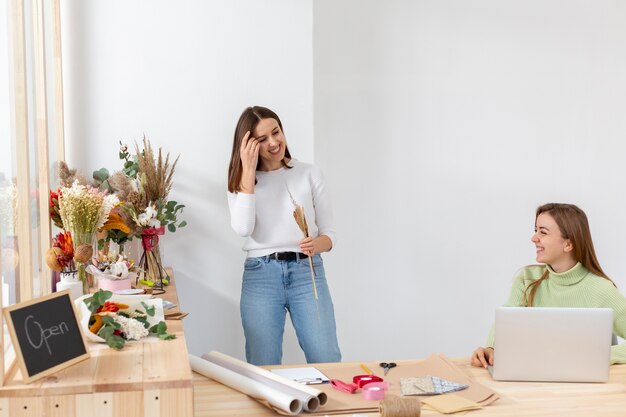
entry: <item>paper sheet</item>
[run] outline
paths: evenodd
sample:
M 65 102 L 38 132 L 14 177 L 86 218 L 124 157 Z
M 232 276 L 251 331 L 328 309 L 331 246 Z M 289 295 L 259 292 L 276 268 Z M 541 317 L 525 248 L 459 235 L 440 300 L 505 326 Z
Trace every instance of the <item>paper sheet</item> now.
M 448 414 L 472 410 L 481 408 L 482 406 L 477 403 L 464 398 L 456 394 L 427 397 L 422 397 L 421 400 L 426 406 L 444 414 Z
M 271 372 L 297 382 L 309 385 L 319 384 L 329 382 L 329 378 L 315 367 L 300 367 L 296 368 L 287 368 L 271 369 Z
M 448 358 L 440 354 L 434 354 L 424 360 L 407 362 L 397 362 L 398 366 L 390 370 L 386 376 L 383 375 L 383 370 L 378 366 L 378 362 L 364 363 L 379 376 L 384 377 L 389 384 L 387 395 L 394 395 L 401 396 L 400 378 L 433 375 L 462 384 L 467 384 L 468 388 L 453 394 L 445 394 L 441 396 L 456 395 L 483 406 L 491 403 L 499 398 L 497 393 L 472 379 Z M 323 410 L 310 414 L 323 415 L 361 413 L 371 413 L 378 412 L 378 402 L 363 400 L 358 390 L 355 394 L 348 394 L 335 390 L 328 384 L 315 386 L 328 393 L 328 403 Z M 316 364 L 315 367 L 332 379 L 339 379 L 350 383 L 354 375 L 364 373 L 357 363 L 353 364 L 343 363 L 341 364 Z

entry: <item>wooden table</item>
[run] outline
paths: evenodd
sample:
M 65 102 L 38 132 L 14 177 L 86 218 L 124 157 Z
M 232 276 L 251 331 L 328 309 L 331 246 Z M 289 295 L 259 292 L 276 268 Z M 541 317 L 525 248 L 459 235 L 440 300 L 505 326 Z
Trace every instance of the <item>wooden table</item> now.
M 566 416 L 571 417 L 626 417 L 626 365 L 612 365 L 610 372 L 610 380 L 606 383 L 546 383 L 524 382 L 494 382 L 486 369 L 470 367 L 468 359 L 455 359 L 454 362 L 465 372 L 479 382 L 498 392 L 501 398 L 494 403 L 479 410 L 471 411 L 468 415 L 478 417 L 505 417 L 509 416 L 542 417 Z M 254 417 L 277 416 L 274 412 L 264 407 L 245 395 L 201 375 L 194 373 L 193 383 L 194 387 L 194 405 L 196 417 L 239 416 Z M 435 411 L 422 410 L 422 416 L 442 416 Z M 377 412 L 369 416 L 380 416 Z
M 176 334 L 177 338 L 169 341 L 149 341 L 129 342 L 120 352 L 109 348 L 104 344 L 88 343 L 90 358 L 40 380 L 24 385 L 17 370 L 8 376 L 6 385 L 0 388 L 0 417 L 31 417 L 49 416 L 78 417 L 89 416 L 136 417 L 193 416 L 193 398 L 192 375 L 188 360 L 186 343 L 181 320 L 167 320 L 168 332 Z M 161 297 L 178 305 L 176 289 L 173 280 Z

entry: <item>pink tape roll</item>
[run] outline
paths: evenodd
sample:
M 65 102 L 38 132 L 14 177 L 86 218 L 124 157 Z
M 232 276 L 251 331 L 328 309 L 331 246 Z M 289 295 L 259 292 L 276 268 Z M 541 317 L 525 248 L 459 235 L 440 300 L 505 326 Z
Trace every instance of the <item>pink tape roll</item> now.
M 368 384 L 367 384 L 362 387 L 362 395 L 363 399 L 367 400 L 378 401 L 383 400 L 385 396 L 385 392 L 388 388 L 388 384 L 385 382 L 373 382 Z

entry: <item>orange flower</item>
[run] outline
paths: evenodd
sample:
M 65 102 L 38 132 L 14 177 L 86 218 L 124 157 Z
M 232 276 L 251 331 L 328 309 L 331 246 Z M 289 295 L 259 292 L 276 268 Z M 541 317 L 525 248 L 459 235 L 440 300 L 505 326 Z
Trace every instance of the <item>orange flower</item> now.
M 107 222 L 103 225 L 102 229 L 107 230 L 119 230 L 125 233 L 130 234 L 130 228 L 126 224 L 121 216 L 117 210 L 112 210 L 109 215 Z
M 65 256 L 73 257 L 74 248 L 73 247 L 73 241 L 70 232 L 60 232 L 52 241 L 52 246 L 60 248 Z

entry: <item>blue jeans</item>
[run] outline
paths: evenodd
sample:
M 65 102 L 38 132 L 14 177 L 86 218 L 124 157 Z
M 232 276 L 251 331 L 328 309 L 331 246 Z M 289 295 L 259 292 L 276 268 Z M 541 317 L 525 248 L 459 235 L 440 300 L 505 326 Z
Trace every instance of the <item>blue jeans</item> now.
M 325 275 L 322 259 L 319 255 L 314 255 L 313 262 L 316 274 L 315 279 L 318 296 L 317 306 L 314 294 L 308 259 L 288 261 L 278 261 L 268 256 L 247 258 L 245 262 L 241 295 L 240 309 L 246 342 L 246 357 L 248 362 L 257 365 L 271 365 L 280 364 L 282 359 L 282 346 L 286 312 L 289 312 L 300 346 L 303 350 L 308 363 L 333 362 L 341 362 L 341 354 L 338 346 L 333 306 Z

